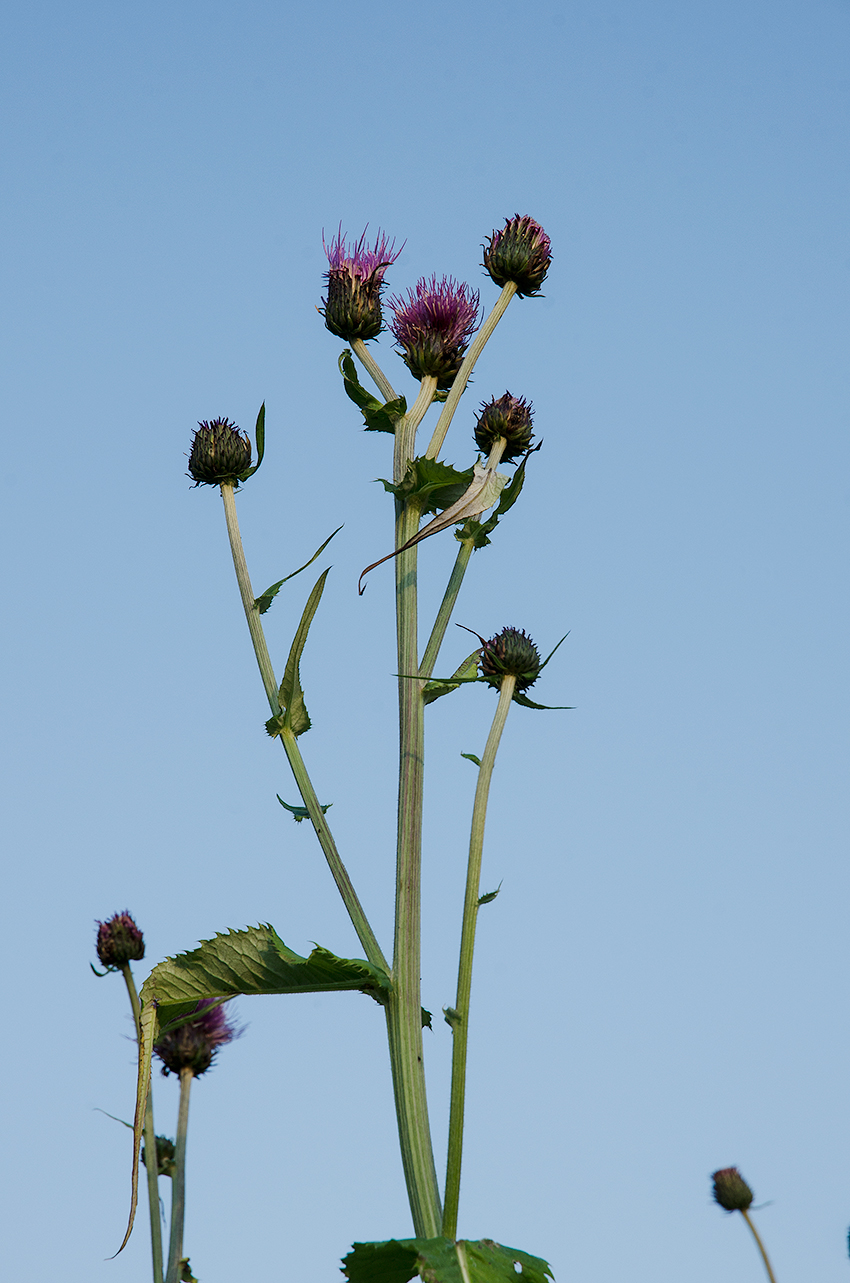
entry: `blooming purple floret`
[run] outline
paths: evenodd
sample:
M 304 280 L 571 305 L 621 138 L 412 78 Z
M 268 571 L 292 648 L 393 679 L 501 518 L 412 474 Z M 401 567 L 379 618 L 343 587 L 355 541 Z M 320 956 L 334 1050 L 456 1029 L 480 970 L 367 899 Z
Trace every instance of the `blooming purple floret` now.
M 201 999 L 196 1006 L 197 1017 L 165 1034 L 154 1046 L 155 1053 L 163 1062 L 162 1073 L 166 1076 L 171 1072 L 179 1075 L 181 1069 L 188 1068 L 197 1077 L 209 1069 L 219 1049 L 240 1035 L 242 1031 L 229 1021 L 224 1004 L 217 1003 L 216 999 Z
M 145 951 L 143 935 L 128 911 L 115 914 L 105 922 L 97 921 L 96 949 L 100 962 L 108 968 L 122 968 L 129 962 L 143 959 Z
M 477 327 L 479 304 L 479 292 L 446 276 L 440 282 L 434 274 L 430 279 L 421 278 L 405 298 L 395 297 L 388 301 L 395 315 L 389 326 L 398 343 L 405 363 L 416 378 L 420 379 L 427 375 L 437 376 L 439 388 L 449 387 L 459 369 L 469 340 Z
M 505 221 L 505 226 L 491 235 L 488 246 L 484 247 L 483 265 L 495 283 L 502 287 L 509 281 L 516 283 L 518 297 L 533 296 L 537 294 L 551 263 L 551 240 L 539 223 L 528 215 L 516 215 Z
M 380 229 L 372 246 L 366 244 L 366 229 L 357 242 L 347 243 L 341 228 L 329 245 L 322 240 L 330 268 L 326 274 L 327 296 L 320 311 L 329 330 L 347 341 L 373 339 L 380 333 L 383 324 L 381 297 L 385 272 L 401 253 Z

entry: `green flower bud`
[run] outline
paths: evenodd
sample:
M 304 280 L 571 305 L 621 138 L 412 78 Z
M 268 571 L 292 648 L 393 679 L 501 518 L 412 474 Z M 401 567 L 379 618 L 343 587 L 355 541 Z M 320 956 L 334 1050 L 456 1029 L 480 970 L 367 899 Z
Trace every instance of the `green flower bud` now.
M 112 969 L 121 969 L 131 961 L 138 961 L 144 958 L 145 950 L 143 935 L 128 911 L 114 914 L 107 922 L 98 922 L 96 949 L 100 962 L 106 967 Z
M 193 437 L 189 458 L 189 474 L 198 485 L 237 485 L 240 478 L 251 466 L 252 453 L 250 439 L 225 418 L 211 421 L 201 421 Z
M 713 1172 L 713 1195 L 716 1202 L 727 1211 L 746 1211 L 752 1204 L 754 1197 L 753 1192 L 744 1180 L 735 1166 Z
M 490 685 L 500 689 L 504 675 L 516 676 L 516 692 L 523 692 L 535 683 L 540 671 L 541 658 L 537 647 L 525 632 L 511 627 L 507 627 L 483 644 L 479 661 L 481 675 L 485 677 Z
M 533 438 L 532 423 L 532 405 L 523 399 L 517 398 L 506 392 L 502 397 L 483 403 L 474 434 L 476 444 L 481 452 L 488 455 L 499 436 L 505 438 L 507 444 L 502 459 L 507 462 L 527 452 Z
M 517 293 L 519 297 L 536 295 L 548 271 L 551 261 L 551 241 L 540 225 L 532 217 L 515 215 L 513 219 L 507 219 L 504 228 L 491 234 L 488 248 L 484 246 L 484 258 L 483 265 L 495 283 L 502 287 L 510 280 L 517 285 Z
M 175 1165 L 175 1143 L 166 1136 L 155 1136 L 158 1171 L 159 1176 L 173 1177 Z M 146 1149 L 143 1144 L 141 1155 L 141 1161 L 146 1167 Z

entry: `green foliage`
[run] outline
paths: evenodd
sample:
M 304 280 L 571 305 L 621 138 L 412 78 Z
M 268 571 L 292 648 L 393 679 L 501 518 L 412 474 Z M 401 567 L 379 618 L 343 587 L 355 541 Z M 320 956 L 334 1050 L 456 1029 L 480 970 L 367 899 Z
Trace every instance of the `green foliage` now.
M 329 570 L 324 571 L 311 592 L 290 650 L 283 679 L 278 690 L 282 713 L 266 721 L 266 729 L 273 738 L 289 729 L 296 737 L 310 729 L 311 723 L 304 701 L 300 680 L 300 661 L 311 623 L 319 604 Z
M 397 485 L 382 479 L 385 490 L 401 499 L 418 502 L 422 514 L 436 513 L 449 507 L 462 497 L 468 489 L 474 477 L 474 468 L 461 471 L 438 460 L 423 457 L 410 460 L 404 479 Z
M 359 380 L 354 362 L 348 349 L 345 349 L 339 359 L 339 367 L 342 374 L 346 393 L 362 412 L 366 430 L 387 432 L 394 435 L 398 421 L 404 416 L 408 407 L 403 396 L 383 404 L 365 390 Z
M 541 448 L 540 444 L 523 457 L 511 480 L 501 493 L 498 504 L 487 521 L 481 522 L 475 518 L 469 518 L 456 533 L 456 538 L 461 541 L 472 539 L 475 549 L 481 549 L 490 543 L 489 535 L 493 533 L 500 518 L 511 508 L 518 498 L 524 483 L 526 465 L 530 454 Z
M 343 1272 L 350 1283 L 406 1283 L 418 1277 L 430 1283 L 545 1283 L 553 1277 L 548 1262 L 486 1239 L 478 1242 L 458 1241 L 440 1237 L 431 1239 L 392 1240 L 382 1243 L 357 1243 L 343 1261 Z
M 258 470 L 262 463 L 264 455 L 265 421 L 265 402 L 260 407 L 257 418 L 255 428 L 255 436 L 257 455 L 257 463 L 238 475 L 239 481 L 244 482 Z
M 283 584 L 296 576 L 309 567 L 321 554 L 333 538 L 343 527 L 339 526 L 322 544 L 309 560 L 309 561 L 295 571 L 286 576 L 272 585 L 253 602 L 258 611 L 261 616 L 266 613 Z
M 300 806 L 292 806 L 284 802 L 280 796 L 276 795 L 280 804 L 293 815 L 294 821 L 300 823 L 305 819 L 309 818 L 309 812 L 306 807 Z M 329 804 L 321 805 L 322 814 L 325 814 L 333 804 Z
M 465 659 L 453 675 L 453 679 L 445 680 L 436 679 L 427 682 L 423 688 L 423 698 L 426 705 L 431 703 L 442 696 L 456 690 L 463 681 L 477 672 L 479 652 L 475 650 Z
M 500 892 L 502 883 L 496 889 L 490 892 L 481 895 L 478 900 L 479 907 L 483 905 L 494 901 Z
M 461 757 L 466 759 L 470 761 L 478 767 L 482 766 L 481 765 L 481 760 L 474 754 L 461 752 Z

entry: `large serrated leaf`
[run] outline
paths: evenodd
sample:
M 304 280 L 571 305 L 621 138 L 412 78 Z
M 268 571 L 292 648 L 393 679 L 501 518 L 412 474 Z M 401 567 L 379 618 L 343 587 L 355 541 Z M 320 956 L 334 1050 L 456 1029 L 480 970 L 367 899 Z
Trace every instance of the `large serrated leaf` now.
M 397 485 L 382 479 L 385 489 L 399 498 L 410 500 L 414 499 L 419 503 L 422 513 L 436 513 L 452 505 L 466 492 L 474 476 L 474 468 L 461 471 L 441 461 L 425 457 L 410 460 L 404 479 Z
M 469 518 L 456 533 L 456 538 L 461 541 L 472 539 L 475 549 L 481 549 L 490 543 L 489 535 L 493 533 L 501 517 L 511 508 L 518 498 L 524 483 L 526 466 L 529 456 L 541 447 L 542 443 L 524 455 L 511 480 L 501 492 L 498 504 L 487 521 L 481 522 L 476 518 Z
M 300 679 L 300 661 L 311 623 L 319 604 L 329 570 L 324 571 L 311 592 L 291 647 L 279 693 L 279 698 L 283 714 L 283 728 L 291 730 L 296 737 L 310 729 L 311 723 L 305 705 Z M 280 732 L 268 728 L 268 722 L 266 727 L 272 735 Z
M 457 1241 L 441 1237 L 432 1239 L 392 1240 L 382 1243 L 357 1243 L 343 1261 L 343 1272 L 350 1283 L 407 1283 L 418 1276 L 428 1283 L 515 1283 L 519 1280 L 528 1283 L 546 1283 L 554 1277 L 547 1262 L 515 1249 L 504 1247 L 490 1240 L 475 1242 Z
M 265 614 L 268 610 L 283 584 L 295 577 L 310 566 L 321 554 L 330 542 L 342 528 L 342 524 L 324 541 L 308 561 L 308 562 L 266 589 L 254 602 L 254 606 L 258 609 L 260 615 Z
M 380 431 L 394 434 L 398 421 L 405 415 L 407 407 L 406 400 L 403 396 L 383 404 L 368 392 L 360 383 L 355 365 L 349 350 L 345 349 L 339 359 L 339 367 L 343 377 L 346 394 L 359 408 L 364 420 L 365 430 Z

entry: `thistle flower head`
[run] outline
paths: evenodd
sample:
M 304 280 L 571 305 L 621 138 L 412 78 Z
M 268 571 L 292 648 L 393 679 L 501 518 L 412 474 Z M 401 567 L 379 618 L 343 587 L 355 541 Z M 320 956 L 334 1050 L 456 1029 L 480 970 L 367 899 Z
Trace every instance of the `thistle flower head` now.
M 753 1192 L 745 1181 L 736 1167 L 725 1168 L 713 1172 L 713 1196 L 716 1202 L 727 1211 L 746 1211 L 752 1204 L 754 1197 Z
M 474 434 L 476 444 L 483 453 L 488 454 L 499 437 L 505 438 L 507 444 L 502 457 L 504 461 L 509 461 L 525 453 L 533 440 L 532 421 L 532 404 L 521 398 L 517 398 L 507 392 L 501 397 L 482 404 Z
M 108 968 L 120 969 L 131 961 L 139 961 L 144 957 L 145 949 L 143 934 L 128 911 L 115 914 L 105 922 L 97 921 L 96 951 L 101 964 Z
M 334 334 L 349 342 L 355 339 L 369 340 L 376 337 L 382 329 L 381 291 L 384 284 L 384 273 L 402 252 L 379 230 L 373 246 L 366 244 L 366 228 L 358 242 L 346 243 L 341 227 L 329 245 L 322 240 L 330 268 L 326 274 L 327 296 L 319 313 L 324 316 L 326 327 Z
M 398 344 L 405 363 L 416 378 L 421 379 L 427 375 L 437 376 L 439 388 L 449 387 L 459 369 L 468 343 L 477 326 L 479 306 L 479 293 L 448 276 L 439 281 L 434 274 L 430 279 L 421 278 L 407 294 L 407 298 L 393 297 L 388 302 L 394 313 L 390 328 Z
M 162 1073 L 166 1076 L 170 1073 L 179 1074 L 182 1069 L 189 1068 L 197 1078 L 209 1069 L 219 1049 L 231 1041 L 241 1033 L 229 1020 L 223 1004 L 219 1004 L 215 999 L 203 999 L 198 1002 L 194 1018 L 165 1034 L 154 1046 L 154 1051 L 163 1063 Z
M 511 627 L 507 627 L 484 643 L 479 658 L 480 672 L 493 687 L 500 688 L 503 676 L 513 675 L 517 678 L 515 691 L 524 692 L 537 680 L 541 667 L 541 658 L 537 647 L 524 631 Z
M 501 287 L 511 280 L 516 284 L 519 297 L 537 295 L 551 263 L 551 241 L 540 225 L 529 216 L 515 215 L 512 219 L 507 219 L 503 228 L 491 234 L 488 246 L 482 247 L 484 251 L 483 265 L 495 283 Z
M 189 458 L 189 474 L 198 485 L 237 485 L 240 478 L 251 466 L 251 441 L 234 423 L 225 418 L 218 418 L 211 421 L 200 421 L 192 440 Z
M 156 1135 L 155 1143 L 158 1171 L 158 1175 L 169 1177 L 173 1177 L 175 1166 L 175 1156 L 176 1150 L 174 1142 L 168 1137 Z M 147 1167 L 146 1148 L 143 1144 L 141 1152 L 141 1162 Z

